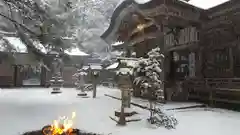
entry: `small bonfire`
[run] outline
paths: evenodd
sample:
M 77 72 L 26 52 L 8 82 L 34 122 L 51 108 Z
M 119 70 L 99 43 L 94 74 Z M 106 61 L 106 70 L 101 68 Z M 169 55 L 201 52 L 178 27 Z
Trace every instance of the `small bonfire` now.
M 52 125 L 50 126 L 45 127 L 42 131 L 44 135 L 72 135 L 74 134 L 73 130 L 74 131 L 72 127 L 73 125 L 73 120 L 76 116 L 76 113 L 74 112 L 73 111 L 71 119 L 67 118 L 69 117 L 64 116 L 59 118 L 59 120 L 54 120 Z
M 52 125 L 49 125 L 45 126 L 40 130 L 32 131 L 24 133 L 23 135 L 98 135 L 100 134 L 93 133 L 89 133 L 82 131 L 78 129 L 73 128 L 73 123 L 75 116 L 76 118 L 76 114 L 77 113 L 73 112 L 71 118 L 69 118 L 65 116 L 61 117 L 57 120 L 54 120 Z

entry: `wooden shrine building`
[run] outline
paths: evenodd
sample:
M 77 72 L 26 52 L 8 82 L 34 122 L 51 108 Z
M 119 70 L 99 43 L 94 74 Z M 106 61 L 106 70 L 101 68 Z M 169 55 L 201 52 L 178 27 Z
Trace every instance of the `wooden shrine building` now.
M 240 26 L 239 22 L 240 14 L 240 0 L 231 0 L 222 4 L 207 10 L 201 9 L 178 0 L 153 0 L 147 3 L 139 5 L 132 0 L 127 0 L 117 7 L 112 17 L 111 23 L 109 27 L 102 37 L 107 43 L 111 44 L 115 42 L 122 42 L 128 57 L 131 57 L 132 52 L 136 52 L 136 57 L 145 57 L 148 51 L 159 46 L 165 56 L 163 67 L 164 71 L 163 75 L 165 95 L 168 100 L 191 100 L 204 101 L 210 103 L 221 102 L 240 103 L 240 74 L 239 70 L 240 66 L 240 51 L 239 42 Z

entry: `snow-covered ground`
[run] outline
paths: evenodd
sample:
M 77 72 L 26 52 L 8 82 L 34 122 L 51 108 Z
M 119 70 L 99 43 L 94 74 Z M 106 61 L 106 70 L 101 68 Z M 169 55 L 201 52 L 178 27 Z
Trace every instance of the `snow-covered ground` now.
M 236 112 L 218 109 L 213 109 L 213 111 L 207 111 L 203 109 L 199 109 L 183 110 L 173 112 L 180 124 L 173 130 L 169 130 L 162 128 L 155 129 L 148 125 L 145 119 L 147 118 L 149 112 L 139 108 L 131 106 L 139 113 L 139 117 L 143 118 L 143 120 L 139 122 L 128 123 L 128 125 L 124 127 L 118 127 L 114 121 L 113 121 L 108 117 L 114 115 L 114 111 L 120 107 L 120 101 L 104 96 L 104 94 L 108 94 L 117 96 L 119 95 L 119 91 L 115 89 L 111 89 L 103 87 L 98 87 L 97 99 L 87 98 L 81 98 L 77 97 L 77 91 L 73 89 L 63 89 L 63 93 L 59 95 L 51 95 L 50 93 L 51 89 L 41 89 L 35 88 L 29 89 L 25 88 L 21 89 L 0 89 L 0 128 L 1 134 L 8 135 L 17 135 L 25 131 L 39 129 L 47 124 L 51 124 L 53 120 L 58 118 L 58 116 L 71 116 L 71 113 L 75 111 L 77 115 L 75 121 L 75 127 L 91 132 L 104 133 L 106 134 L 111 133 L 114 135 L 157 135 L 161 134 L 166 135 L 239 135 L 240 113 Z M 181 107 L 181 106 L 192 105 L 189 103 L 185 104 L 183 103 L 172 103 L 164 105 L 164 108 Z M 133 99 L 133 101 L 142 104 L 148 103 L 138 99 Z

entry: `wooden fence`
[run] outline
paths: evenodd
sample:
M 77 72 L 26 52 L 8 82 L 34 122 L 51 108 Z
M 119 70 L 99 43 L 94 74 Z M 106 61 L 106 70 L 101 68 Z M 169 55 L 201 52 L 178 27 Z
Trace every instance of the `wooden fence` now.
M 187 100 L 193 99 L 194 100 L 202 101 L 210 103 L 212 105 L 213 105 L 218 102 L 226 103 L 239 104 L 240 104 L 240 78 L 213 78 L 215 79 L 210 78 L 207 78 L 203 79 L 193 79 L 184 81 L 183 86 L 182 86 L 184 91 L 187 93 Z

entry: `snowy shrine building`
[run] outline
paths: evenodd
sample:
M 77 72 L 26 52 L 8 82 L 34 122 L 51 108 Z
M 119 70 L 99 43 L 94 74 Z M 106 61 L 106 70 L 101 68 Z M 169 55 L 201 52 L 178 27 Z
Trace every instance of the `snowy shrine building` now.
M 153 0 L 144 4 L 139 4 L 132 0 L 126 0 L 118 6 L 113 14 L 110 26 L 101 37 L 108 43 L 112 44 L 116 42 L 123 42 L 119 48 L 123 48 L 129 58 L 134 51 L 137 58 L 146 56 L 147 52 L 156 47 L 159 46 L 165 56 L 164 65 L 164 82 L 165 98 L 169 100 L 187 101 L 185 100 L 203 101 L 211 104 L 218 103 L 240 103 L 240 56 L 239 40 L 240 28 L 239 17 L 240 19 L 240 0 L 231 0 L 217 6 L 205 10 L 194 6 L 182 1 L 176 0 Z
M 0 48 L 0 87 L 44 87 L 48 86 L 50 82 L 49 81 L 51 77 L 52 74 L 47 68 L 40 64 L 36 57 L 32 54 L 28 52 L 26 45 L 22 42 L 20 38 L 16 37 L 4 37 L 9 44 L 11 45 L 14 50 L 14 52 L 11 51 L 13 50 L 6 50 L 6 48 Z M 89 55 L 81 51 L 77 48 L 72 48 L 74 49 L 68 50 L 67 49 L 65 53 L 69 55 L 69 59 L 64 62 L 63 74 L 64 86 L 67 87 L 74 87 L 75 85 L 75 81 L 72 76 L 77 70 L 78 69 L 74 66 L 84 61 L 84 59 L 87 59 Z M 52 59 L 52 56 L 47 53 L 45 49 L 38 49 L 46 56 L 43 58 L 48 60 Z M 0 40 L 1 45 L 5 46 L 3 45 L 6 43 L 2 41 L 4 40 Z M 46 63 L 50 69 L 52 64 L 50 63 Z M 9 55 L 9 53 L 14 53 L 14 55 Z

